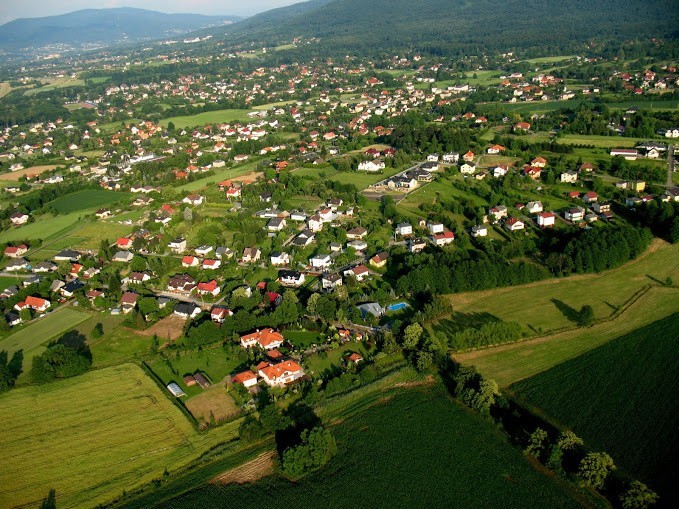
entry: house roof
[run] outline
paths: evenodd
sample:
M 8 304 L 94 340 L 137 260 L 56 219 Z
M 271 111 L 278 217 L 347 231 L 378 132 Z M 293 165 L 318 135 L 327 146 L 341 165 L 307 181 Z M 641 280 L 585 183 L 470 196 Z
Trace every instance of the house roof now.
M 251 380 L 256 380 L 257 379 L 257 375 L 251 371 L 249 370 L 232 376 L 232 382 L 235 383 L 244 383 Z
M 274 365 L 270 365 L 260 369 L 266 377 L 271 380 L 275 380 L 283 376 L 287 373 L 298 373 L 303 371 L 300 365 L 294 361 L 290 360 L 286 360 Z
M 271 328 L 266 328 L 247 335 L 241 336 L 241 342 L 249 342 L 254 340 L 261 346 L 265 348 L 273 343 L 281 343 L 284 341 L 284 337 L 278 332 Z

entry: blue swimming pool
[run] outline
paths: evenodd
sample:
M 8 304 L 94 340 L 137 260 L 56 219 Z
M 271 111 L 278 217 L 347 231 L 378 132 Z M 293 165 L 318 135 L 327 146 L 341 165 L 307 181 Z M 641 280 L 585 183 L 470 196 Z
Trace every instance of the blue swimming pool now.
M 401 303 L 397 303 L 387 306 L 386 310 L 390 311 L 398 311 L 407 307 L 409 307 L 409 304 L 405 302 L 399 302 Z

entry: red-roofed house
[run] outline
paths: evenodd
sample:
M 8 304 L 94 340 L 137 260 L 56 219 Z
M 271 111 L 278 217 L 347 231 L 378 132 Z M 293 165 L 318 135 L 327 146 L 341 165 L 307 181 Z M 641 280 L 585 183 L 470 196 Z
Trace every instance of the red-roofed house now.
M 182 262 L 182 266 L 185 267 L 195 267 L 199 265 L 200 261 L 197 257 L 187 255 L 183 257 Z
M 18 258 L 24 255 L 28 251 L 28 247 L 24 244 L 18 246 L 7 246 L 4 252 L 5 256 L 12 258 Z
M 233 312 L 227 308 L 220 307 L 214 306 L 211 311 L 211 319 L 218 323 L 223 323 L 227 316 L 232 316 Z
M 303 377 L 304 376 L 304 372 L 301 366 L 292 360 L 287 360 L 274 365 L 268 364 L 259 368 L 258 372 L 268 386 L 275 387 L 283 387 Z
M 445 231 L 444 233 L 433 235 L 432 239 L 435 245 L 440 246 L 451 244 L 454 240 L 454 233 L 450 231 Z
M 27 296 L 24 302 L 25 306 L 29 308 L 39 312 L 43 312 L 47 310 L 51 305 L 50 301 L 37 297 L 31 296 Z
M 257 385 L 258 378 L 256 374 L 249 370 L 244 372 L 243 372 L 233 376 L 231 379 L 234 384 L 240 383 L 247 388 L 250 388 Z
M 117 247 L 120 249 L 131 249 L 133 241 L 129 238 L 118 238 L 117 241 Z
M 216 280 L 213 280 L 209 282 L 204 282 L 198 283 L 197 292 L 202 295 L 207 295 L 209 294 L 215 296 L 219 295 L 220 292 L 220 288 Z
M 242 348 L 248 348 L 257 345 L 266 350 L 277 348 L 283 344 L 284 340 L 283 336 L 278 332 L 271 328 L 266 328 L 247 335 L 241 336 L 240 340 Z
M 538 225 L 543 228 L 553 227 L 555 225 L 555 221 L 556 215 L 550 212 L 540 212 L 536 217 Z

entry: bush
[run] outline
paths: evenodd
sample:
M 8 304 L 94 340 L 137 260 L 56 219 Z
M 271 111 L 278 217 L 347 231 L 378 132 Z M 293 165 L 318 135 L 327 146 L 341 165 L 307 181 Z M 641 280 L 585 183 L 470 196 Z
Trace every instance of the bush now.
M 308 473 L 318 469 L 327 464 L 337 452 L 337 445 L 335 439 L 329 430 L 318 427 L 311 430 L 307 430 L 303 431 L 301 436 L 302 442 L 300 445 L 286 449 L 283 455 L 283 470 L 289 475 L 293 477 L 298 478 Z

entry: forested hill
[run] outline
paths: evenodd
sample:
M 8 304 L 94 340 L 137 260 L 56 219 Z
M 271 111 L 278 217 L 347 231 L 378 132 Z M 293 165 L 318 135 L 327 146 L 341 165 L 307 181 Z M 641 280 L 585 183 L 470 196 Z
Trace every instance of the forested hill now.
M 0 26 L 0 50 L 13 52 L 28 48 L 33 49 L 50 45 L 66 45 L 73 47 L 91 44 L 99 44 L 112 45 L 119 42 L 131 42 L 150 39 L 155 39 L 185 33 L 209 26 L 221 24 L 225 21 L 237 21 L 239 17 L 229 16 L 208 16 L 192 14 L 169 14 L 134 8 L 117 8 L 113 9 L 87 9 L 56 16 L 18 19 Z
M 237 38 L 250 38 L 255 41 L 278 35 L 290 38 L 295 36 L 318 37 L 335 47 L 358 50 L 365 48 L 404 48 L 411 47 L 444 51 L 483 48 L 493 49 L 538 48 L 545 50 L 591 39 L 676 36 L 679 16 L 676 0 L 396 0 L 317 0 L 296 6 L 301 12 L 288 8 L 253 17 L 229 29 L 230 36 Z M 273 19 L 279 23 L 272 23 L 271 14 L 277 14 Z

